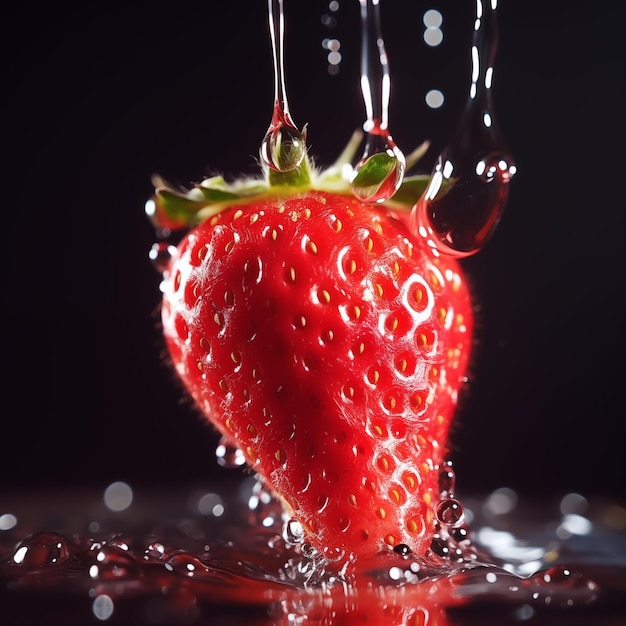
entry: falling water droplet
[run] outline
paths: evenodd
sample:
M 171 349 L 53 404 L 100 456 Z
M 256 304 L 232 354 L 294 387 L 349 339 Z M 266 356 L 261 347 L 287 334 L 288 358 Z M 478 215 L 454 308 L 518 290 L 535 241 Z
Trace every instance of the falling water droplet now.
M 273 55 L 275 92 L 274 97 L 274 108 L 271 122 L 260 148 L 260 160 L 263 165 L 275 171 L 284 172 L 296 169 L 302 162 L 306 154 L 306 127 L 301 133 L 297 128 L 290 115 L 286 93 L 284 61 L 284 19 L 283 0 L 268 0 L 269 25 Z
M 514 160 L 507 151 L 495 118 L 491 90 L 495 55 L 498 42 L 496 0 L 484 5 L 484 0 L 476 0 L 476 16 L 471 50 L 472 74 L 469 97 L 456 134 L 437 159 L 428 186 L 412 211 L 411 224 L 415 233 L 424 238 L 441 253 L 462 257 L 474 254 L 484 247 L 499 222 L 509 194 L 509 183 L 516 171 Z
M 361 64 L 361 86 L 366 112 L 366 120 L 362 126 L 365 133 L 364 148 L 353 167 L 350 176 L 350 184 L 353 194 L 362 201 L 373 203 L 384 202 L 394 195 L 402 183 L 406 166 L 406 161 L 403 153 L 394 142 L 388 130 L 388 111 L 390 88 L 389 66 L 380 23 L 380 3 L 375 0 L 359 0 L 361 7 L 362 39 Z

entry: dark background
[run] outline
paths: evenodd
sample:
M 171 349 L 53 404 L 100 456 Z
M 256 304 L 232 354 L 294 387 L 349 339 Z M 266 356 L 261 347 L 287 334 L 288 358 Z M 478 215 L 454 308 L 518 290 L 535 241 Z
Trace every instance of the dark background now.
M 162 5 L 133 3 L 118 9 L 107 4 L 21 3 L 3 11 L 2 76 L 2 307 L 3 403 L 0 426 L 0 494 L 23 489 L 102 488 L 116 479 L 149 486 L 188 485 L 231 473 L 217 467 L 214 459 L 215 435 L 183 400 L 181 390 L 162 360 L 158 326 L 159 278 L 147 258 L 155 234 L 143 212 L 154 172 L 185 186 L 218 169 L 228 175 L 254 172 L 258 145 L 270 121 L 273 81 L 265 2 L 179 2 Z M 493 89 L 498 119 L 519 166 L 507 210 L 496 235 L 483 252 L 464 262 L 474 284 L 479 311 L 478 344 L 470 388 L 458 416 L 452 443 L 460 490 L 479 493 L 504 486 L 528 493 L 552 494 L 570 491 L 624 498 L 624 271 L 623 113 L 626 109 L 623 84 L 625 11 L 622 4 L 502 1 L 499 11 L 501 37 Z M 436 1 L 430 3 L 383 2 L 383 26 L 393 79 L 390 124 L 395 141 L 407 152 L 427 137 L 433 141 L 422 170 L 427 171 L 455 128 L 469 85 L 469 58 L 474 2 Z M 298 126 L 308 122 L 310 148 L 320 163 L 331 163 L 364 117 L 359 88 L 359 18 L 357 1 L 341 0 L 334 28 L 321 22 L 329 3 L 287 1 L 287 83 L 291 111 Z M 421 15 L 431 6 L 444 11 L 444 44 L 434 49 L 423 44 Z M 342 41 L 340 73 L 329 76 L 322 38 L 335 37 Z M 438 86 L 448 98 L 437 112 L 423 105 L 424 92 Z

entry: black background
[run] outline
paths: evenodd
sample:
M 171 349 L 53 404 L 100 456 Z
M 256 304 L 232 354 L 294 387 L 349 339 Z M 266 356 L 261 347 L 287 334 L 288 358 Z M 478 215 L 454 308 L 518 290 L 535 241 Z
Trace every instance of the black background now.
M 271 115 L 273 81 L 265 2 L 178 2 L 166 5 L 129 3 L 122 9 L 105 3 L 78 5 L 25 3 L 3 10 L 2 91 L 2 306 L 3 404 L 0 426 L 0 493 L 24 488 L 103 487 L 115 480 L 151 486 L 188 485 L 227 474 L 214 461 L 215 434 L 188 405 L 162 358 L 158 327 L 159 279 L 146 256 L 155 236 L 143 210 L 154 172 L 185 186 L 218 169 L 228 175 L 255 172 L 255 156 Z M 495 237 L 480 254 L 465 261 L 480 309 L 472 384 L 458 415 L 452 443 L 460 490 L 482 493 L 504 485 L 528 493 L 552 494 L 573 491 L 624 498 L 623 390 L 624 386 L 624 171 L 623 6 L 559 1 L 542 3 L 503 0 L 499 9 L 500 35 L 494 86 L 496 114 L 519 167 L 507 210 Z M 472 1 L 387 2 L 381 8 L 392 77 L 390 124 L 395 141 L 407 152 L 427 137 L 433 141 L 422 170 L 426 172 L 453 132 L 469 86 L 469 53 L 474 5 Z M 328 2 L 286 2 L 287 85 L 291 111 L 297 124 L 308 123 L 310 150 L 322 164 L 333 160 L 364 116 L 359 89 L 359 18 L 357 1 L 341 0 L 335 28 L 322 24 Z M 444 11 L 444 45 L 431 49 L 423 44 L 421 14 L 431 6 Z M 322 38 L 338 37 L 343 57 L 338 76 L 329 75 Z M 437 112 L 423 105 L 424 92 L 438 86 L 448 98 Z

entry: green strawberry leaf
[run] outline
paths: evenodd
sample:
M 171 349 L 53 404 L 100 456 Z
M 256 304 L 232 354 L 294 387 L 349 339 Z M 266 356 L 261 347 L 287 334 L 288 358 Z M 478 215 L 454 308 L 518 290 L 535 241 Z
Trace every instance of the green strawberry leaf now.
M 190 198 L 169 188 L 162 187 L 157 189 L 155 193 L 160 200 L 160 204 L 166 215 L 171 219 L 178 221 L 191 222 L 193 218 L 202 208 L 206 206 L 206 201 L 203 200 L 199 201 Z
M 412 175 L 414 176 L 405 177 L 400 187 L 392 199 L 393 203 L 398 203 L 410 208 L 417 202 L 429 184 L 430 179 L 430 175 Z
M 211 186 L 207 186 L 204 182 L 196 187 L 201 193 L 203 198 L 208 202 L 221 202 L 229 200 L 233 200 L 239 198 L 239 194 L 223 189 L 218 188 Z

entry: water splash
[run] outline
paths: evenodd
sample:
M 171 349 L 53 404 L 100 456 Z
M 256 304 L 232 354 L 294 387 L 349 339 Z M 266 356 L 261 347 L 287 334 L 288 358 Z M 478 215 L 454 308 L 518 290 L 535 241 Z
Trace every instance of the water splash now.
M 601 617 L 611 586 L 617 596 L 626 570 L 625 509 L 602 504 L 588 507 L 586 526 L 572 524 L 570 516 L 584 517 L 579 506 L 574 513 L 563 497 L 559 510 L 557 501 L 531 509 L 521 509 L 513 491 L 500 490 L 480 499 L 444 500 L 440 510 L 440 531 L 460 529 L 471 519 L 474 548 L 462 547 L 462 560 L 449 553 L 418 555 L 402 544 L 361 561 L 334 562 L 305 543 L 298 521 L 288 515 L 255 476 L 209 491 L 225 505 L 220 517 L 205 514 L 198 507 L 198 497 L 171 491 L 151 501 L 141 494 L 129 510 L 116 513 L 82 495 L 68 495 L 60 505 L 66 517 L 60 527 L 53 507 L 29 500 L 30 510 L 13 506 L 17 524 L 0 533 L 0 618 L 21 615 L 23 623 L 35 622 L 50 609 L 50 598 L 61 598 L 64 609 L 83 621 L 89 619 L 88 611 L 109 609 L 116 617 L 116 624 L 199 623 L 223 611 L 238 623 L 271 624 L 332 623 L 330 619 L 362 619 L 365 614 L 376 623 L 398 626 L 416 623 L 441 626 L 461 622 L 448 620 L 448 610 L 489 605 L 491 611 L 510 606 L 527 617 L 549 606 L 554 620 L 575 618 L 580 610 L 598 605 L 599 613 L 585 614 Z M 272 620 L 256 622 L 259 611 Z M 589 572 L 599 575 L 604 583 L 599 586 Z M 546 511 L 559 511 L 555 517 L 546 519 Z M 155 610 L 163 621 L 154 621 Z M 41 530 L 48 524 L 57 530 Z

